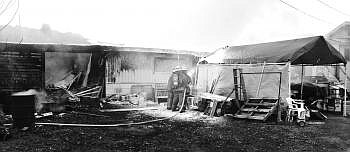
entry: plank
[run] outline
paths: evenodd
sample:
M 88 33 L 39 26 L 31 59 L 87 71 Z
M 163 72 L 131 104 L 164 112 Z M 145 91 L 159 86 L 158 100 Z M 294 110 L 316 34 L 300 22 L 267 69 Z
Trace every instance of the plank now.
M 264 117 L 263 121 L 266 121 L 269 116 L 278 108 L 276 107 L 278 106 L 273 106 L 270 112 L 266 114 L 265 119 Z M 277 103 L 275 104 L 277 105 Z
M 262 112 L 267 113 L 271 111 L 271 109 L 261 109 L 249 108 L 245 108 L 240 111 L 253 112 Z
M 213 117 L 215 113 L 217 107 L 218 101 L 214 100 L 213 103 L 213 107 L 211 108 L 210 117 Z
M 206 93 L 200 93 L 198 96 L 198 97 L 206 99 L 216 100 L 220 101 L 224 101 L 227 97 L 218 95 L 205 92 Z M 233 99 L 234 98 L 228 98 L 227 100 L 229 101 Z
M 48 113 L 39 114 L 35 113 L 35 118 L 38 119 L 45 117 L 48 117 L 53 115 L 53 113 L 51 112 L 46 112 Z
M 278 98 L 249 98 L 249 100 L 278 100 Z
M 41 66 L 39 69 L 39 67 L 36 69 L 23 69 L 9 68 L 11 69 L 5 68 L 0 68 L 0 69 L 7 70 L 10 72 L 42 72 L 41 68 L 40 70 Z
M 236 115 L 233 117 L 243 119 L 250 119 L 259 120 L 263 120 L 264 118 L 264 116 L 257 116 L 243 115 Z
M 103 109 L 98 111 L 103 112 L 115 112 L 130 111 L 135 111 L 150 110 L 156 110 L 159 108 L 153 107 L 146 107 L 144 108 L 138 108 L 124 109 Z
M 234 116 L 236 118 L 238 118 L 246 119 L 250 116 L 248 115 L 242 115 L 239 114 Z
M 274 106 L 277 104 L 275 103 L 247 103 L 244 105 L 255 106 Z
M 265 117 L 263 116 L 249 116 L 249 119 L 260 120 L 264 120 Z

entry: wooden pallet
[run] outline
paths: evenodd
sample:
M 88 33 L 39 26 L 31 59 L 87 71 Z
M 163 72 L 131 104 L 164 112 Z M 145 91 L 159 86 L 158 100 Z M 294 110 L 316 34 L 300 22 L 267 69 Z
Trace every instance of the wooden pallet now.
M 208 111 L 210 117 L 213 117 L 215 114 L 217 110 L 218 106 L 218 104 L 222 102 L 227 100 L 228 101 L 233 100 L 233 98 L 228 97 L 227 99 L 227 97 L 214 94 L 205 92 L 206 93 L 201 93 L 197 95 L 199 97 L 203 99 L 207 99 L 211 100 L 210 105 L 208 106 L 206 111 Z
M 250 98 L 240 109 L 234 116 L 235 118 L 250 119 L 266 121 L 268 117 L 272 114 L 275 109 L 277 109 L 278 99 L 276 98 Z

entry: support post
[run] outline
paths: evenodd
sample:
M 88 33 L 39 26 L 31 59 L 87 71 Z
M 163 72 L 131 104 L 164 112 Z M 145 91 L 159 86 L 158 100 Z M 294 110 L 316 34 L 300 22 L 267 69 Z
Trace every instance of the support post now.
M 177 57 L 178 66 L 180 66 L 180 59 L 179 54 L 178 52 Z
M 277 110 L 277 123 L 282 122 L 281 117 L 281 92 L 282 78 L 282 72 L 280 72 L 279 75 L 279 82 L 278 97 L 278 102 L 277 107 L 278 105 Z
M 256 95 L 257 99 L 259 96 L 260 91 L 262 80 L 263 80 L 263 76 L 265 69 L 266 62 L 264 60 L 264 62 L 261 73 L 259 81 L 257 90 Z
M 303 97 L 303 87 L 304 83 L 303 78 L 304 80 L 304 65 L 302 65 L 302 68 L 301 71 L 302 69 L 301 74 L 301 83 L 300 94 L 300 98 L 302 101 Z
M 291 63 L 289 62 L 287 63 L 288 69 L 288 97 L 291 97 Z
M 343 116 L 346 117 L 347 115 L 346 111 L 346 107 L 347 103 L 346 105 L 347 99 L 347 67 L 345 63 L 345 73 L 344 88 L 344 94 L 343 109 Z

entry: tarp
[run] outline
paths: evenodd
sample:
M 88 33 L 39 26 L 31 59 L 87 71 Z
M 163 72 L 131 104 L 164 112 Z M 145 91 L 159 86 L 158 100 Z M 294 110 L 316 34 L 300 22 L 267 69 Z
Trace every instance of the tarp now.
M 327 95 L 328 87 L 313 83 L 308 82 L 304 82 L 303 85 L 303 99 L 304 99 L 306 103 L 310 104 L 310 102 L 312 102 L 318 99 L 325 99 Z M 301 99 L 300 94 L 301 87 L 301 83 L 296 83 L 298 84 L 293 83 L 292 82 L 291 87 L 292 92 L 296 92 L 295 91 L 298 93 L 294 93 L 295 97 L 294 98 L 297 99 Z M 293 94 L 292 96 L 291 94 L 292 98 L 293 98 Z
M 304 66 L 304 77 L 303 75 L 304 80 L 302 81 L 306 82 L 323 84 L 327 84 L 331 82 L 334 83 L 339 83 L 339 81 L 334 75 L 336 72 L 335 67 L 337 66 Z M 291 66 L 290 69 L 291 78 L 291 82 L 289 83 L 295 83 L 293 84 L 301 83 L 302 66 Z
M 199 64 L 197 68 L 198 73 L 197 77 L 196 92 L 209 92 L 213 81 L 219 77 L 218 82 L 213 93 L 219 95 L 228 96 L 234 87 L 233 69 L 237 68 L 241 68 L 243 73 L 262 72 L 263 66 L 259 65 L 241 65 L 207 64 Z M 267 97 L 276 98 L 278 97 L 279 79 L 279 74 L 264 74 L 262 78 L 259 95 L 258 97 Z M 288 96 L 289 88 L 288 75 L 288 65 L 266 65 L 264 68 L 264 72 L 282 72 L 281 81 L 282 79 L 281 88 L 281 97 L 283 102 Z M 261 75 L 262 74 L 248 74 L 243 76 L 244 84 L 247 94 L 247 98 L 252 98 L 257 97 L 256 95 Z M 234 93 L 229 97 L 235 98 Z
M 315 65 L 321 65 L 342 63 L 346 64 L 346 61 L 342 55 L 329 43 L 325 40 L 323 36 L 314 36 L 316 37 L 311 37 L 281 41 L 249 45 L 236 46 L 226 47 L 218 50 L 203 59 L 207 62 L 204 63 L 228 63 L 232 64 L 261 63 L 265 62 L 268 63 L 282 63 L 290 61 L 292 65 L 302 64 Z

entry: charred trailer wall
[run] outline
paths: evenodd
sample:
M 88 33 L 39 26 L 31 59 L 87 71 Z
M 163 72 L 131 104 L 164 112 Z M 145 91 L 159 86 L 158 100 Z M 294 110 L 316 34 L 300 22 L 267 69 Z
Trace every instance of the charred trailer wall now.
M 105 72 L 106 64 L 106 54 L 104 51 L 105 48 L 100 46 L 95 46 L 91 51 L 91 59 L 90 72 L 89 72 L 87 85 L 90 86 L 95 86 L 97 85 L 102 87 L 101 93 L 100 95 L 101 97 L 105 97 L 106 95 L 105 79 L 105 75 L 106 71 Z
M 22 48 L 19 44 L 18 47 L 5 48 L 0 50 L 0 91 L 3 92 L 9 93 L 21 91 L 31 88 L 40 89 L 44 88 L 44 52 L 43 52 L 29 48 L 23 47 Z

